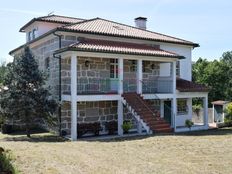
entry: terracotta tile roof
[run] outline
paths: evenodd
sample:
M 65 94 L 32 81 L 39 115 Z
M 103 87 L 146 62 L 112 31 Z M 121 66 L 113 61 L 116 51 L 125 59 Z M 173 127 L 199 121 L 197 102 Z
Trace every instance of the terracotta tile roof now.
M 59 30 L 77 32 L 106 35 L 113 36 L 125 37 L 149 40 L 157 41 L 162 42 L 166 42 L 180 44 L 195 46 L 195 47 L 200 46 L 197 44 L 192 42 L 177 38 L 158 33 L 146 30 L 143 30 L 138 28 L 123 24 L 99 18 L 95 18 L 93 19 L 87 20 L 74 24 L 68 25 L 61 27 L 58 28 Z
M 209 90 L 209 88 L 204 85 L 195 83 L 190 81 L 185 80 L 180 78 L 177 78 L 176 85 L 176 89 L 180 91 L 181 92 L 208 92 Z
M 54 23 L 67 24 L 72 24 L 83 21 L 84 19 L 85 21 L 85 19 L 70 17 L 65 16 L 53 15 L 48 15 L 50 16 L 46 16 L 35 18 L 33 19 L 23 26 L 20 30 L 20 32 L 24 32 L 25 28 L 31 24 L 32 23 L 36 21 L 42 21 Z
M 229 103 L 229 101 L 225 101 L 219 100 L 217 101 L 210 102 L 212 103 L 210 104 L 219 105 L 223 105 Z
M 58 53 L 70 50 L 97 52 L 105 52 L 110 53 L 127 54 L 136 55 L 155 56 L 161 57 L 180 58 L 178 59 L 184 58 L 183 56 L 170 52 L 162 50 L 157 47 L 153 47 L 148 45 L 142 44 L 138 44 L 123 42 L 119 42 L 102 40 L 88 39 L 85 38 L 80 40 L 80 41 L 60 50 L 57 50 L 57 54 Z

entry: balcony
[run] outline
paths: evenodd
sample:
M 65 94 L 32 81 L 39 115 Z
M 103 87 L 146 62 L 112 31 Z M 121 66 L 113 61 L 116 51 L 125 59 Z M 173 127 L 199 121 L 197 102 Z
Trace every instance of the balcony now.
M 118 93 L 119 83 L 123 83 L 123 91 L 124 93 L 131 92 L 136 92 L 137 90 L 138 79 L 126 79 L 120 82 L 118 79 L 105 79 L 93 78 L 85 79 L 87 78 L 83 79 L 78 79 L 77 82 L 77 95 L 87 95 L 108 94 L 116 94 Z M 143 94 L 164 93 L 172 93 L 173 89 L 172 84 L 173 86 L 173 81 L 171 80 L 167 80 L 157 79 L 155 80 L 147 80 L 139 81 L 139 83 L 142 83 L 142 92 Z M 71 94 L 71 91 L 69 85 L 65 85 L 67 90 L 63 90 L 63 94 Z

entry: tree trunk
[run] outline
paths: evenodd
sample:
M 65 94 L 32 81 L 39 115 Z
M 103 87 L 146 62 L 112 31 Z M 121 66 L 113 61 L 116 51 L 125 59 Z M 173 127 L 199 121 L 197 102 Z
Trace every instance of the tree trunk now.
M 26 124 L 26 134 L 28 138 L 32 137 L 30 135 L 30 129 L 28 124 Z
M 32 137 L 30 135 L 30 128 L 29 124 L 30 126 L 29 122 L 28 113 L 26 110 L 25 114 L 26 120 L 26 134 L 28 138 Z

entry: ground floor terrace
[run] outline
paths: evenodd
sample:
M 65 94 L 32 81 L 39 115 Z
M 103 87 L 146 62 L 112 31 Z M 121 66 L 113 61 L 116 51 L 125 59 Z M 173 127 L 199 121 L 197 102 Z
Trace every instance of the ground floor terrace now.
M 152 132 L 147 122 L 143 120 L 143 113 L 136 113 L 136 109 L 134 109 L 137 105 L 130 101 L 127 102 L 121 95 L 115 94 L 109 95 L 77 95 L 75 106 L 73 106 L 70 95 L 63 96 L 62 111 L 61 124 L 63 135 L 74 140 L 78 138 L 99 135 L 116 135 L 123 136 L 124 134 L 122 126 L 125 121 L 130 121 L 133 127 L 129 130 L 129 134 L 143 134 L 160 133 L 155 131 Z M 165 120 L 165 121 L 172 128 L 173 132 L 183 132 L 191 130 L 185 126 L 185 120 L 191 120 L 194 124 L 191 129 L 192 130 L 203 130 L 208 129 L 208 102 L 207 93 L 187 92 L 189 93 L 177 93 L 177 97 L 174 99 L 172 95 L 167 96 L 160 94 L 142 94 L 141 96 L 150 108 L 153 117 L 159 117 Z M 199 114 L 195 113 L 192 108 L 192 104 L 195 99 L 201 102 L 204 110 Z M 99 132 L 96 134 L 93 130 L 84 132 L 79 131 L 89 127 L 89 126 L 94 126 L 99 128 Z M 76 109 L 76 114 L 73 116 L 73 108 Z M 147 109 L 142 112 L 146 113 Z

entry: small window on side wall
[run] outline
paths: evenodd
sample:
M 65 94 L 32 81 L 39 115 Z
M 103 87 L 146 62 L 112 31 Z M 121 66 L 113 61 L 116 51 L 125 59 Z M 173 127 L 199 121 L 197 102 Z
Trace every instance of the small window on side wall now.
M 33 29 L 32 34 L 32 39 L 35 39 L 37 36 L 37 29 Z
M 32 34 L 31 30 L 28 34 L 28 41 L 31 41 L 32 39 Z
M 48 56 L 45 60 L 45 68 L 48 72 L 50 69 L 50 58 Z

